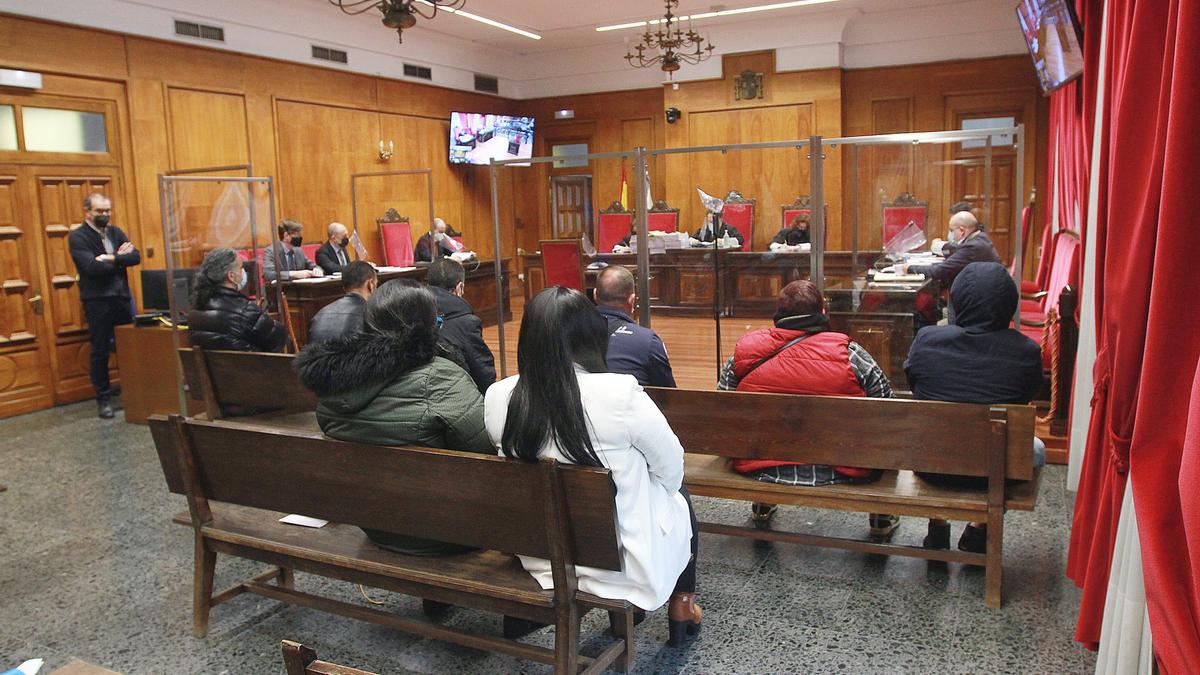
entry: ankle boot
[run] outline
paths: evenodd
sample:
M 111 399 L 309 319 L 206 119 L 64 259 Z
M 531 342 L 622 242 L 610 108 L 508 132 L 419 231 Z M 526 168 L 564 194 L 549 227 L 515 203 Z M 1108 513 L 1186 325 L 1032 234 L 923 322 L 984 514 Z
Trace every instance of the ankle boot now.
M 702 609 L 695 602 L 693 593 L 675 593 L 670 598 L 668 611 L 669 625 L 669 633 L 668 646 L 675 647 L 680 647 L 689 639 L 698 635 L 701 629 Z

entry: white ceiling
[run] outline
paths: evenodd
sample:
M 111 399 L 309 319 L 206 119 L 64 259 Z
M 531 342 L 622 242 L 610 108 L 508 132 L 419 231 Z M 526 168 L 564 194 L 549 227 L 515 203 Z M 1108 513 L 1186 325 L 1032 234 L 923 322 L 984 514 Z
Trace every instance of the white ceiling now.
M 436 84 L 471 90 L 474 72 L 498 76 L 503 96 L 525 98 L 657 86 L 664 79 L 655 69 L 634 70 L 621 58 L 643 29 L 596 32 L 596 26 L 660 18 L 665 9 L 659 0 L 467 0 L 465 10 L 542 35 L 537 41 L 451 14 L 420 20 L 399 45 L 395 32 L 381 25 L 377 10 L 350 17 L 324 0 L 0 0 L 0 11 L 312 64 L 311 43 L 347 50 L 350 56 L 349 70 L 403 79 L 402 63 L 431 66 Z M 780 70 L 831 67 L 864 67 L 1021 53 L 1025 49 L 1013 12 L 1014 0 L 837 0 L 827 3 L 695 21 L 695 29 L 710 36 L 719 54 L 775 48 Z M 173 19 L 185 19 L 223 26 L 227 38 L 224 45 L 174 36 Z M 747 7 L 773 0 L 726 0 L 718 6 L 710 0 L 681 0 L 678 14 Z M 719 58 L 677 72 L 677 81 L 720 76 Z

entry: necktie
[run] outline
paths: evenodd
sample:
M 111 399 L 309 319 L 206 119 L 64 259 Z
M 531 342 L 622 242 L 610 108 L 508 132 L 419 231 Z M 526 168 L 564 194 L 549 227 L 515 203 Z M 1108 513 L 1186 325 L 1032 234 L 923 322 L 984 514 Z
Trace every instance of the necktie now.
M 287 257 L 288 267 L 289 271 L 296 269 L 295 262 L 295 253 L 294 249 L 289 249 Z
M 345 251 L 339 248 L 338 253 L 339 264 L 344 267 L 348 265 L 348 261 L 345 254 Z

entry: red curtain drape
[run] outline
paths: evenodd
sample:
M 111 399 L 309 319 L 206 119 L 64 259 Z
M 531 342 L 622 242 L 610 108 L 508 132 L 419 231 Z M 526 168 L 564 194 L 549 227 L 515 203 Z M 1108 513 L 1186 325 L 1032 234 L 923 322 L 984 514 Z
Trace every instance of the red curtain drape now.
M 1067 573 L 1085 589 L 1076 638 L 1085 643 L 1097 642 L 1119 510 L 1127 471 L 1132 475 L 1141 543 L 1147 599 L 1156 656 L 1164 673 L 1191 673 L 1200 663 L 1200 512 L 1196 511 L 1198 490 L 1200 384 L 1195 373 L 1200 356 L 1200 316 L 1193 307 L 1198 296 L 1192 260 L 1200 246 L 1200 228 L 1189 201 L 1200 191 L 1200 134 L 1191 128 L 1200 116 L 1200 52 L 1186 40 L 1200 31 L 1200 7 L 1181 0 L 1109 0 L 1105 117 L 1101 132 L 1096 287 L 1098 347 L 1091 424 L 1073 527 Z M 1088 2 L 1088 18 L 1098 15 L 1097 3 Z

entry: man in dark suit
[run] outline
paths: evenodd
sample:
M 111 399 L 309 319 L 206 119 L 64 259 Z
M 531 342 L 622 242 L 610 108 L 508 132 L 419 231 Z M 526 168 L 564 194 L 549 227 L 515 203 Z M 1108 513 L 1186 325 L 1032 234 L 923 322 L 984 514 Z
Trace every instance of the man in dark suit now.
M 270 283 L 280 277 L 285 281 L 324 276 L 324 270 L 307 258 L 302 249 L 303 238 L 302 234 L 303 224 L 286 218 L 277 226 L 278 241 L 274 242 L 272 248 L 263 253 L 263 278 Z M 278 256 L 281 271 L 276 273 L 276 256 Z
M 482 335 L 482 321 L 474 312 L 470 304 L 464 299 L 465 271 L 461 263 L 449 258 L 439 258 L 430 265 L 427 276 L 427 282 L 434 295 L 439 316 L 442 321 L 438 342 L 457 348 L 464 356 L 470 375 L 482 393 L 496 380 L 494 358 Z
M 326 272 L 330 274 L 342 272 L 350 263 L 346 249 L 349 243 L 348 229 L 342 224 L 337 222 L 331 222 L 328 227 L 327 232 L 328 240 L 316 251 L 316 264 Z
M 1002 262 L 987 234 L 980 230 L 978 221 L 970 211 L 962 211 L 953 215 L 950 220 L 951 243 L 955 244 L 954 251 L 943 261 L 929 265 L 898 265 L 900 273 L 920 274 L 937 279 L 944 288 L 949 288 L 960 271 L 972 262 Z
M 114 415 L 111 398 L 113 392 L 110 385 L 108 363 L 116 326 L 130 323 L 132 319 L 132 303 L 126 268 L 140 264 L 142 257 L 123 231 L 110 223 L 112 203 L 105 195 L 94 193 L 86 197 L 83 204 L 85 218 L 83 223 L 69 233 L 68 247 L 78 273 L 78 286 L 89 331 L 91 351 L 89 372 L 92 385 L 96 391 L 99 417 L 110 420 Z
M 611 372 L 633 375 L 641 386 L 672 387 L 676 385 L 664 343 L 654 331 L 639 325 L 631 318 L 637 300 L 634 275 L 627 268 L 617 265 L 607 266 L 597 275 L 595 297 L 597 308 L 606 321 L 609 331 L 609 337 L 606 361 Z
M 414 250 L 415 262 L 433 262 L 434 260 L 450 256 L 459 250 L 457 243 L 452 240 L 448 231 L 449 227 L 443 219 L 435 218 L 433 222 L 433 234 L 427 232 L 419 238 Z M 436 257 L 433 252 L 436 245 L 437 252 Z

